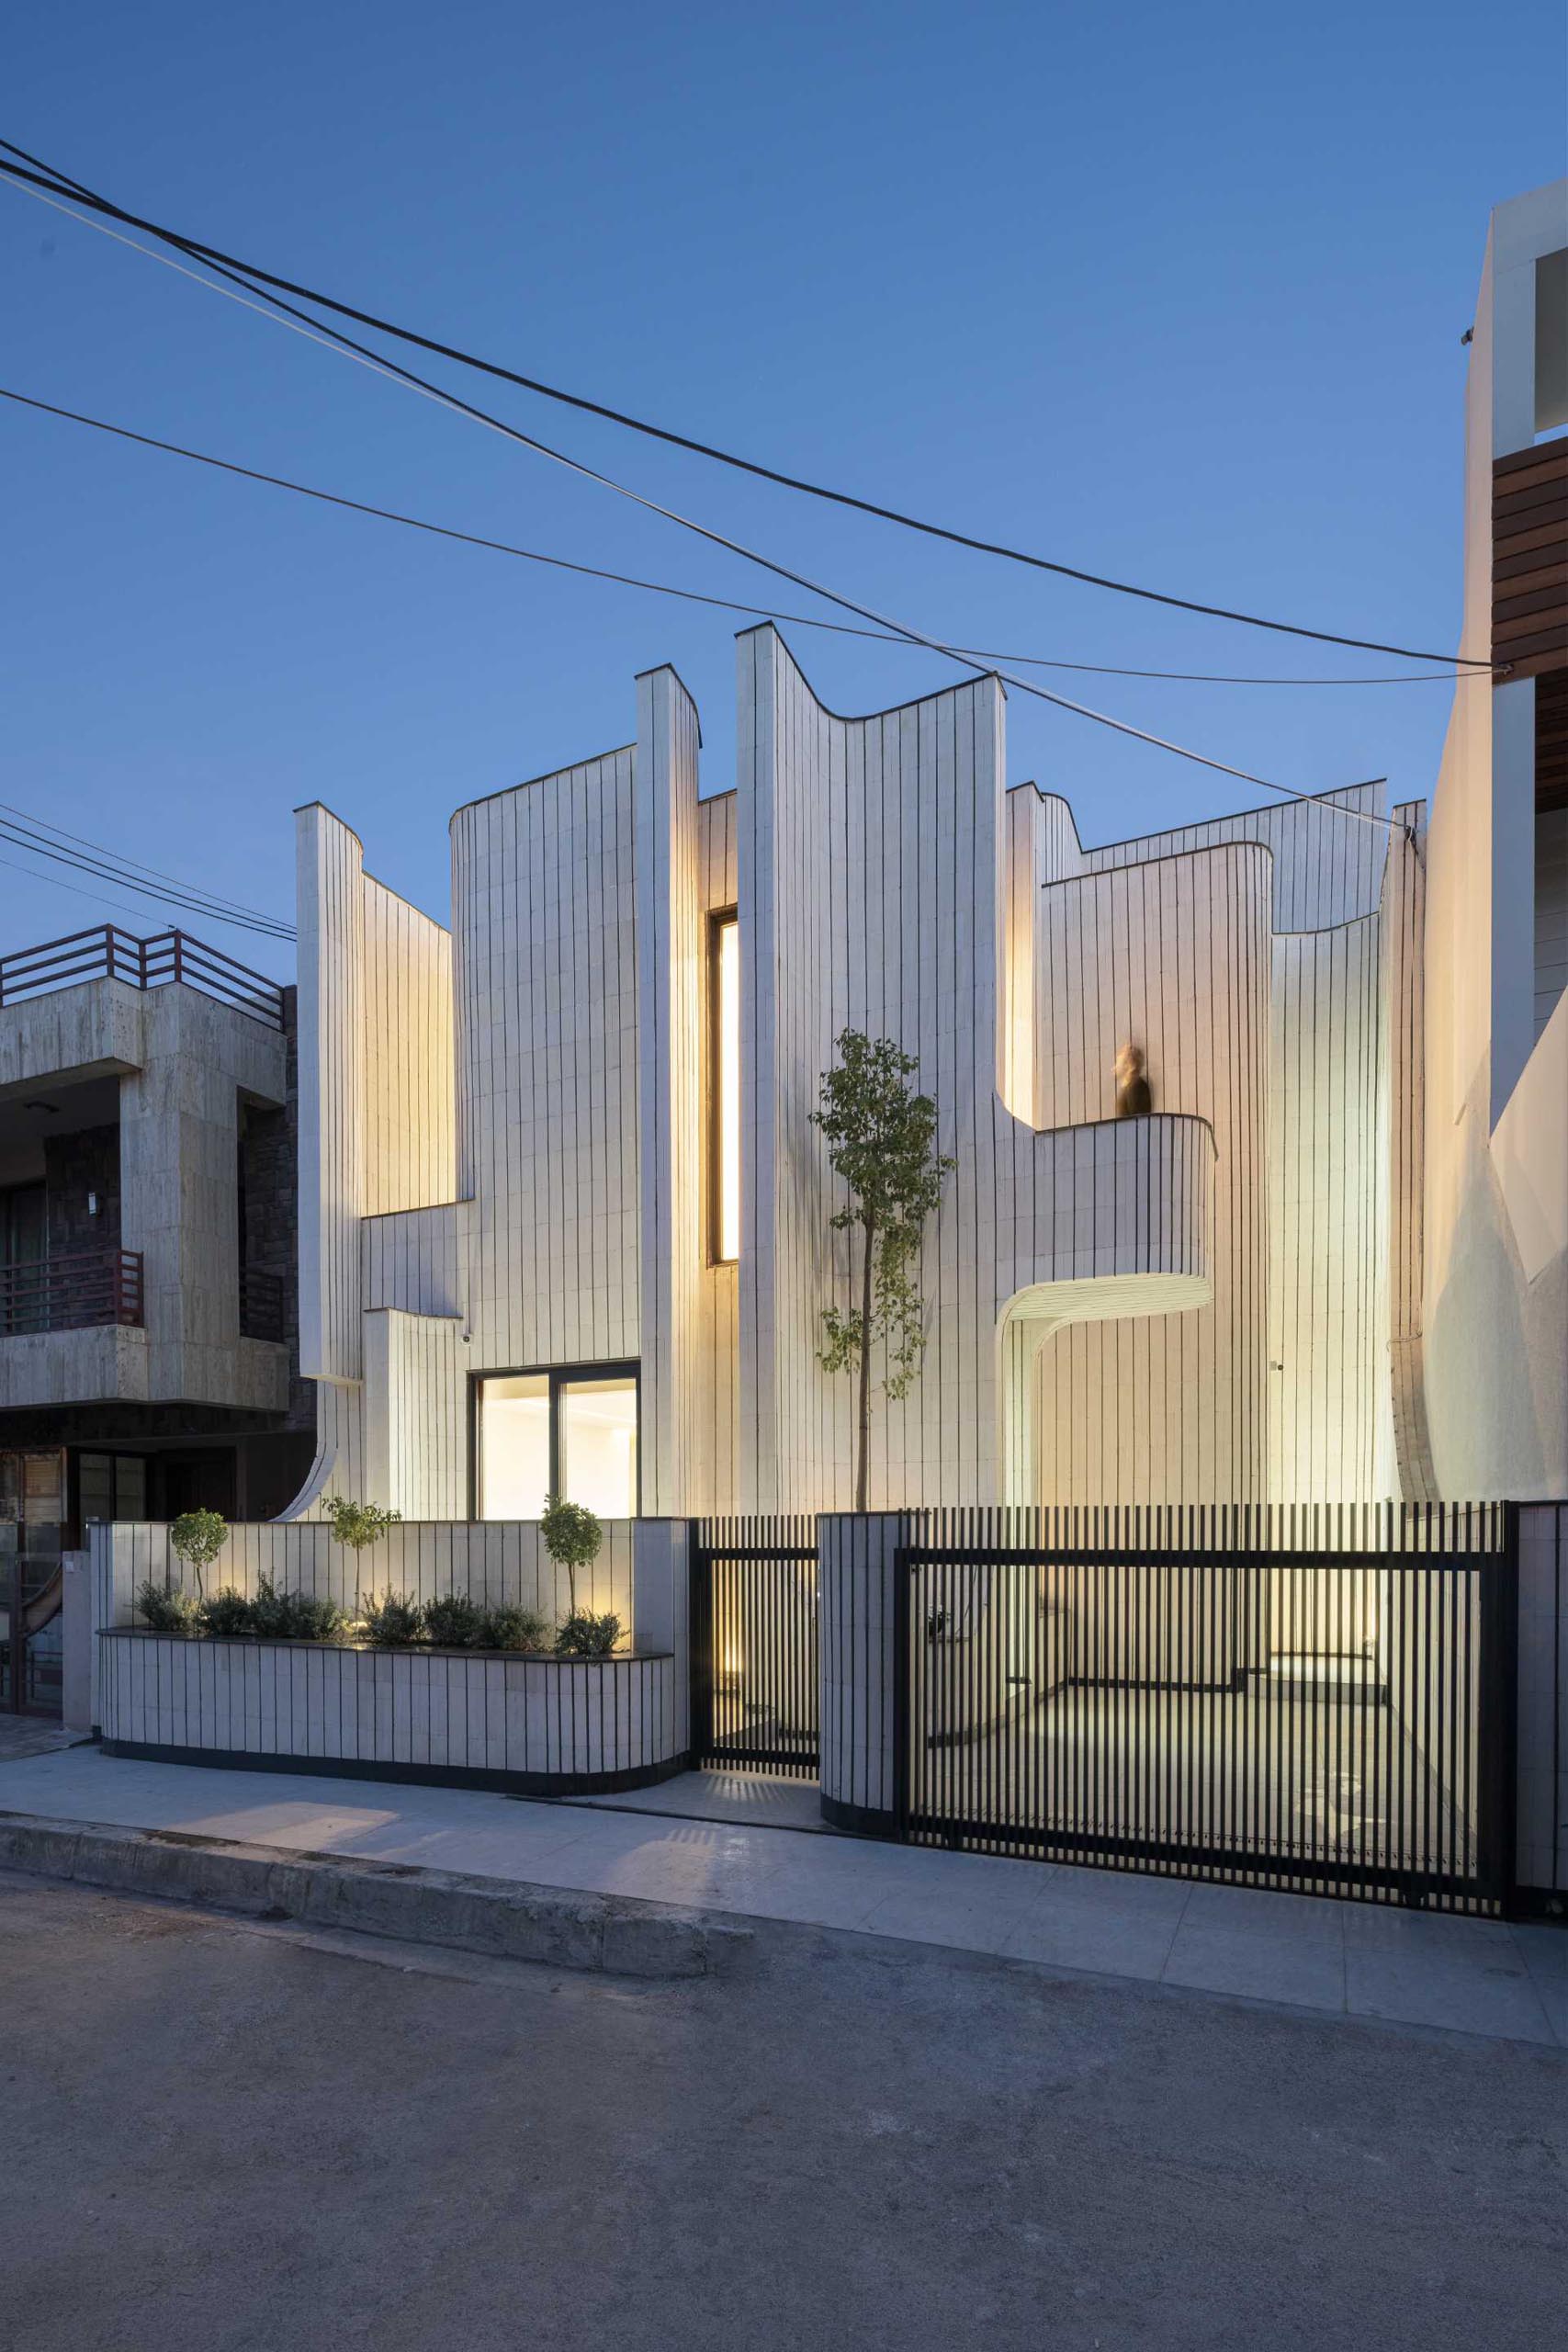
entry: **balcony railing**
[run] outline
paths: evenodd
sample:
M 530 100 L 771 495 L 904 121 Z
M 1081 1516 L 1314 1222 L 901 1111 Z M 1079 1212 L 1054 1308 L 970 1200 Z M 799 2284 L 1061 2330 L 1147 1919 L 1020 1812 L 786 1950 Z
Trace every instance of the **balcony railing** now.
M 266 1341 L 280 1342 L 284 1340 L 284 1283 L 278 1275 L 253 1269 L 242 1270 L 240 1291 L 240 1325 L 241 1336 Z
M 284 1027 L 283 991 L 276 983 L 183 931 L 171 930 L 142 940 L 107 923 L 0 957 L 0 1008 L 98 978 L 113 978 L 142 989 L 175 982 L 190 986 L 277 1031 Z
M 140 1328 L 143 1321 L 143 1257 L 140 1251 L 110 1250 L 65 1253 L 31 1263 L 0 1265 L 0 1338 L 118 1325 Z

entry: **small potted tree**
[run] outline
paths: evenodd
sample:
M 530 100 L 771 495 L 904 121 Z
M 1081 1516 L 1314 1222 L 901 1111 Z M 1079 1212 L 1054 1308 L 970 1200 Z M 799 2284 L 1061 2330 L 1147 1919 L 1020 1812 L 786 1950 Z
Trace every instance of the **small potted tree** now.
M 567 1572 L 570 1611 L 557 1630 L 558 1655 L 581 1657 L 605 1657 L 612 1653 L 622 1631 L 620 1619 L 613 1612 L 599 1614 L 579 1608 L 576 1582 L 576 1569 L 592 1565 L 604 1541 L 601 1522 L 592 1511 L 558 1496 L 547 1497 L 541 1522 L 541 1534 L 547 1555 Z
M 335 1540 L 355 1554 L 355 1620 L 363 1618 L 361 1589 L 361 1554 L 382 1540 L 389 1528 L 400 1521 L 400 1513 L 395 1510 L 329 1495 L 323 1498 L 323 1511 Z
M 169 1527 L 169 1549 L 195 1571 L 198 1597 L 204 1597 L 203 1568 L 216 1559 L 228 1539 L 229 1528 L 222 1515 L 213 1510 L 198 1509 L 179 1515 Z

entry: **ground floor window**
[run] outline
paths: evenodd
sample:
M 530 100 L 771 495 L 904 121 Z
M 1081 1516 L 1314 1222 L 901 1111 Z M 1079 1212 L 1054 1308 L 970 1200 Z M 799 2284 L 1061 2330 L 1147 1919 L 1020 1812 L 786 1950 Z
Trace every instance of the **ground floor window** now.
M 606 1519 L 635 1517 L 638 1508 L 638 1380 L 635 1363 L 503 1373 L 480 1376 L 474 1383 L 476 1515 L 484 1520 L 537 1519 L 550 1492 L 559 1494 Z

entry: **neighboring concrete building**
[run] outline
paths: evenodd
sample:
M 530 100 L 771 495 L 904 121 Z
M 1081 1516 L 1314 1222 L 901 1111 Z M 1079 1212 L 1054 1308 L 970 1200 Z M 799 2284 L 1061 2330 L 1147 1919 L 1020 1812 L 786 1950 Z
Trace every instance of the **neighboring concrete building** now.
M 1435 1472 L 1445 1493 L 1568 1496 L 1568 191 L 1562 180 L 1495 209 L 1473 324 L 1467 405 L 1463 652 L 1495 662 L 1495 680 L 1479 671 L 1458 685 L 1434 808 L 1428 851 L 1424 1336 L 1425 1385 Z
M 298 1373 L 293 995 L 182 933 L 143 941 L 107 926 L 0 958 L 0 1549 L 23 1555 L 32 1696 L 48 1698 L 57 1658 L 58 1554 L 82 1543 L 92 1520 L 164 1520 L 203 1504 L 241 1519 L 275 1516 L 299 1489 L 311 1455 L 314 1402 Z M 11 1609 L 13 1567 L 0 1558 L 0 1608 Z

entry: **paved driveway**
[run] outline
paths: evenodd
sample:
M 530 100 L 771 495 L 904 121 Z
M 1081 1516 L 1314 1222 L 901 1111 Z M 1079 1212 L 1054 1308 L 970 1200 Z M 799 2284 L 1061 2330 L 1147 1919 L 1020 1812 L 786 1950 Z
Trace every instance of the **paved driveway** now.
M 777 1928 L 744 1977 L 640 1987 L 397 1946 L 356 1945 L 18 1878 L 0 1883 L 0 2023 L 7 2188 L 0 2205 L 6 2344 L 19 2352 L 310 2352 L 362 2343 L 386 2352 L 525 2346 L 634 2352 L 896 2352 L 1127 2348 L 1531 2346 L 1558 2340 L 1568 2258 L 1568 2061 L 1557 2048 L 1319 2018 L 802 1928 Z

